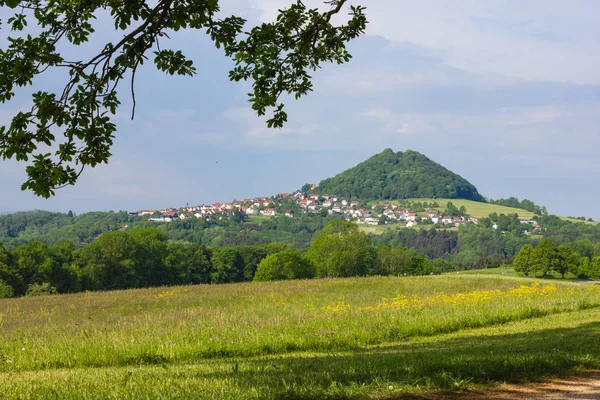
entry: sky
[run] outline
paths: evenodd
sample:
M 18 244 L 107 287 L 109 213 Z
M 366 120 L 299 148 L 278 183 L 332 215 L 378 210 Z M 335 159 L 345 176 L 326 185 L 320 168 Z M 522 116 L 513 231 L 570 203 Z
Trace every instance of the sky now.
M 364 4 L 369 22 L 366 34 L 349 45 L 353 60 L 345 65 L 328 65 L 314 73 L 314 92 L 299 100 L 286 102 L 290 120 L 284 129 L 272 130 L 251 111 L 247 98 L 250 84 L 229 82 L 227 73 L 233 63 L 214 47 L 202 31 L 180 31 L 170 36 L 169 48 L 180 49 L 194 61 L 199 74 L 191 78 L 166 76 L 147 63 L 136 75 L 136 118 L 131 122 L 127 88 L 123 87 L 123 105 L 115 118 L 118 128 L 109 164 L 86 170 L 75 187 L 62 189 L 49 201 L 21 191 L 27 164 L 0 160 L 0 211 L 43 209 L 55 211 L 128 210 L 182 206 L 287 192 L 334 175 L 389 147 L 395 151 L 416 150 L 471 181 L 486 198 L 525 197 L 559 215 L 584 216 L 600 220 L 600 75 L 600 4 L 595 0 L 463 0 L 459 1 L 349 0 L 349 4 Z M 271 21 L 292 0 L 229 0 L 222 11 L 244 16 L 250 25 Z M 111 32 L 109 18 L 98 17 L 98 33 L 85 48 L 76 50 L 80 55 L 119 35 Z M 26 93 L 20 93 L 12 102 L 0 105 L 0 125 L 5 125 L 13 114 L 30 104 Z M 36 88 L 58 89 L 60 75 L 49 73 L 36 81 Z M 0 30 L 0 48 L 6 46 L 7 29 Z M 322 1 L 304 0 L 307 6 L 324 8 Z M 11 14 L 0 8 L 0 20 Z

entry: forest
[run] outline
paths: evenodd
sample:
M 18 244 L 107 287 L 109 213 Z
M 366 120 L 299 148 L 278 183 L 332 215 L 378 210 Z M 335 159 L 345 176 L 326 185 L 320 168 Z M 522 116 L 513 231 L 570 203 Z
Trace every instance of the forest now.
M 377 154 L 365 161 L 333 177 L 321 181 L 316 190 L 320 192 L 350 198 L 377 200 L 416 198 L 459 198 L 476 201 L 483 201 L 484 199 L 474 186 L 462 177 L 452 172 L 418 152 L 410 150 L 395 153 L 390 149 L 386 149 L 381 153 Z

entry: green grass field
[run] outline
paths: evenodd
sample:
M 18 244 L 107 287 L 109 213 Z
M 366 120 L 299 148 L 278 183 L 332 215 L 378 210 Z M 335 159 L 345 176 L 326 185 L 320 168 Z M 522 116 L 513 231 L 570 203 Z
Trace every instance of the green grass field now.
M 463 205 L 466 209 L 469 215 L 480 218 L 486 217 L 495 212 L 498 214 L 505 214 L 505 215 L 517 213 L 522 220 L 531 219 L 534 215 L 533 213 L 525 210 L 492 204 L 460 199 L 447 199 L 441 198 L 437 199 L 427 198 L 418 198 L 416 199 L 408 199 L 413 202 L 426 202 L 431 203 L 436 202 L 441 206 L 437 208 L 433 208 L 440 211 L 444 211 L 448 202 L 452 202 L 458 209 Z
M 494 274 L 463 274 L 423 277 L 383 277 L 177 287 L 0 300 L 0 398 L 191 398 L 254 399 L 399 398 L 407 394 L 453 391 L 505 382 L 521 382 L 600 366 L 600 288 L 595 285 L 569 282 L 551 282 Z

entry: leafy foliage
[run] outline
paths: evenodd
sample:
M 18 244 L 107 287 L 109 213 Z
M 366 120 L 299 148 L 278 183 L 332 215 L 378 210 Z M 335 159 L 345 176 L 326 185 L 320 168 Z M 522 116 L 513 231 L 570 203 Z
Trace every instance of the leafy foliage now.
M 459 198 L 483 202 L 483 198 L 475 187 L 463 178 L 431 160 L 422 154 L 411 150 L 395 153 L 390 149 L 386 149 L 381 153 L 374 156 L 352 168 L 341 173 L 332 178 L 325 179 L 319 185 L 318 190 L 323 193 L 333 194 L 350 198 L 356 198 L 365 200 L 419 198 Z
M 135 79 L 137 68 L 151 57 L 157 69 L 171 75 L 193 76 L 196 72 L 194 63 L 180 51 L 163 47 L 170 32 L 185 29 L 204 30 L 217 47 L 235 62 L 235 67 L 228 73 L 231 81 L 252 80 L 252 90 L 248 98 L 258 115 L 273 114 L 267 121 L 268 127 L 282 127 L 288 118 L 279 96 L 286 94 L 299 98 L 312 90 L 310 71 L 318 69 L 323 63 L 345 63 L 351 58 L 345 44 L 364 33 L 367 21 L 361 6 L 350 6 L 347 23 L 335 26 L 330 19 L 341 11 L 347 0 L 329 0 L 330 10 L 324 13 L 306 8 L 300 0 L 280 10 L 276 21 L 245 30 L 245 20 L 237 15 L 218 19 L 219 0 L 178 1 L 164 0 L 149 3 L 142 0 L 122 2 L 111 0 L 76 2 L 66 0 L 0 0 L 0 5 L 15 10 L 15 15 L 6 21 L 14 34 L 8 38 L 8 47 L 0 51 L 0 102 L 5 103 L 13 98 L 17 88 L 33 86 L 35 79 L 49 70 L 63 69 L 69 74 L 62 92 L 38 91 L 32 94 L 32 108 L 17 113 L 9 126 L 0 127 L 0 157 L 33 162 L 26 169 L 29 178 L 21 187 L 45 198 L 54 195 L 56 189 L 75 183 L 85 168 L 108 162 L 117 128 L 112 119 L 121 103 L 118 91 L 120 82 L 128 78 L 133 104 L 132 119 L 135 111 Z M 116 31 L 123 34 L 117 43 L 106 43 L 88 59 L 72 59 L 63 53 L 88 42 L 97 29 L 96 18 L 107 9 Z M 25 34 L 24 29 L 31 22 L 40 28 L 35 34 Z
M 527 277 L 532 270 L 532 259 L 534 248 L 529 244 L 525 244 L 521 249 L 515 258 L 513 262 L 513 267 L 516 272 L 522 273 Z
M 14 289 L 7 283 L 4 280 L 0 279 L 0 299 L 10 298 L 14 296 Z
M 348 222 L 340 221 L 332 221 L 320 232 L 316 234 L 307 252 L 307 256 L 316 266 L 316 277 L 338 277 L 361 276 L 366 275 L 373 264 L 375 259 L 373 250 L 369 239 L 363 232 L 359 231 L 356 225 Z
M 524 209 L 524 210 L 532 212 L 538 215 L 548 215 L 546 207 L 537 205 L 533 201 L 526 199 L 519 201 L 519 199 L 514 197 L 510 197 L 507 199 L 499 199 L 495 200 L 491 199 L 488 200 L 489 203 L 508 207 Z
M 297 251 L 289 249 L 276 253 L 272 254 L 263 259 L 259 265 L 253 280 L 258 281 L 288 280 L 293 279 L 306 279 L 313 278 L 315 274 L 314 266 Z
M 29 285 L 26 292 L 26 296 L 30 297 L 39 296 L 53 295 L 58 293 L 57 289 L 49 284 L 48 281 L 40 284 L 35 283 Z

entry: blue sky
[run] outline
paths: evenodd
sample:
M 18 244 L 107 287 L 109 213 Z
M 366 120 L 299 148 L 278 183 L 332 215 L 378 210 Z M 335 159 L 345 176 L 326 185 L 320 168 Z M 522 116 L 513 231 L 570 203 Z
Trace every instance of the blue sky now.
M 417 150 L 471 181 L 485 197 L 526 197 L 561 215 L 583 215 L 600 220 L 600 131 L 600 25 L 596 23 L 600 5 L 595 1 L 447 1 L 354 0 L 350 3 L 367 5 L 368 34 L 350 45 L 354 58 L 347 66 L 327 66 L 314 74 L 314 92 L 298 101 L 288 101 L 289 123 L 283 130 L 271 130 L 251 112 L 246 97 L 248 84 L 228 82 L 227 73 L 231 64 L 198 30 L 174 33 L 169 47 L 184 50 L 195 62 L 199 74 L 193 78 L 169 77 L 155 71 L 150 63 L 137 75 L 137 105 L 135 121 L 129 120 L 130 102 L 126 101 L 117 118 L 118 131 L 110 163 L 85 172 L 76 187 L 60 190 L 55 198 L 46 201 L 20 189 L 25 165 L 10 161 L 0 161 L 0 211 L 39 209 L 75 211 L 154 208 L 221 201 L 293 190 L 308 182 L 318 183 L 386 148 Z M 246 15 L 250 25 L 269 20 L 290 0 L 229 0 L 223 12 Z M 24 94 L 0 109 L 0 124 L 4 124 L 14 112 L 29 104 Z M 60 77 L 50 74 L 37 81 L 38 87 L 55 88 Z M 90 47 L 116 37 L 103 28 Z M 7 30 L 0 30 L 0 46 L 4 46 Z M 320 1 L 306 0 L 305 5 L 320 6 Z M 5 19 L 7 10 L 0 10 L 0 18 Z M 100 17 L 100 27 L 108 22 Z

